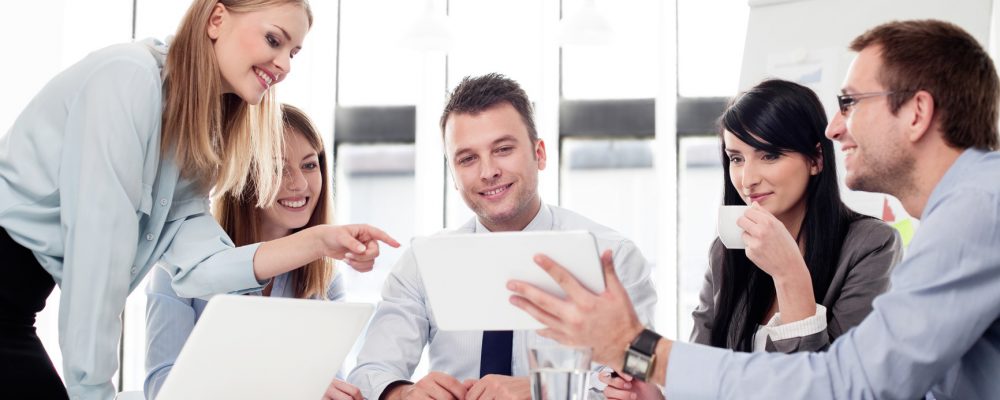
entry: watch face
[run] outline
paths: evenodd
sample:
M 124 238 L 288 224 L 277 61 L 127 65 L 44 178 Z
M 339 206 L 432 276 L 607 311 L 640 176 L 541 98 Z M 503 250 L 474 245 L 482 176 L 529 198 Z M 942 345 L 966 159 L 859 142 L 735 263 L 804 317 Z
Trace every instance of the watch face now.
M 643 355 L 630 350 L 628 352 L 625 360 L 624 371 L 625 372 L 633 376 L 640 376 L 644 378 L 646 373 L 649 362 L 649 359 Z

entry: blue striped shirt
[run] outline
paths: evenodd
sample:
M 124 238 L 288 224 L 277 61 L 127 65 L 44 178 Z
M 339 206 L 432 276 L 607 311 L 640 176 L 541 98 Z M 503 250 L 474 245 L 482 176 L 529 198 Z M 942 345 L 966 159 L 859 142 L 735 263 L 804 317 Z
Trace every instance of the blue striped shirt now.
M 835 340 L 827 352 L 794 354 L 744 353 L 679 342 L 673 344 L 667 367 L 665 396 L 669 399 L 914 399 L 920 397 L 969 400 L 1000 399 L 1000 250 L 1000 153 L 969 149 L 965 151 L 949 169 L 931 193 L 921 217 L 921 226 L 911 242 L 904 259 L 892 272 L 890 290 L 873 301 L 873 312 L 857 326 Z

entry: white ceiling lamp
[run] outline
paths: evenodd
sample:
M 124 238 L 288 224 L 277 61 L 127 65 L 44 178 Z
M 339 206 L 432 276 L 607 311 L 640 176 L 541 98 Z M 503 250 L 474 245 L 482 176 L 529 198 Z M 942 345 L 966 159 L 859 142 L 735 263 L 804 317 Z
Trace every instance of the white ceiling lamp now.
M 583 0 L 581 7 L 560 21 L 558 38 L 561 45 L 566 46 L 596 46 L 607 45 L 611 43 L 614 35 L 611 25 L 607 18 L 598 11 L 594 0 Z
M 446 52 L 450 50 L 454 41 L 454 36 L 448 18 L 437 11 L 433 0 L 425 0 L 424 10 L 413 23 L 404 32 L 400 42 L 401 46 L 408 49 L 427 52 Z

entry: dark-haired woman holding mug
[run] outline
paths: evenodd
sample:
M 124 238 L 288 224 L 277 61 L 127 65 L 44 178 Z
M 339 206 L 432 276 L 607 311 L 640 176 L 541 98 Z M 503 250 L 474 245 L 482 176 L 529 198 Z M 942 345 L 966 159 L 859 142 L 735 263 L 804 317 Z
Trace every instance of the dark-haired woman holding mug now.
M 888 289 L 891 269 L 902 258 L 901 241 L 895 230 L 879 220 L 852 211 L 841 200 L 836 172 L 833 143 L 823 135 L 828 122 L 821 103 L 809 88 L 787 81 L 767 79 L 734 99 L 720 118 L 721 152 L 725 171 L 724 205 L 750 205 L 737 223 L 744 231 L 745 249 L 727 249 L 718 238 L 711 246 L 709 267 L 700 296 L 700 303 L 691 316 L 695 319 L 691 342 L 740 351 L 767 351 L 792 352 L 825 350 L 833 340 L 861 322 L 871 312 L 873 299 Z M 609 384 L 605 392 L 607 398 L 659 397 L 660 391 L 641 382 L 601 376 L 601 380 Z

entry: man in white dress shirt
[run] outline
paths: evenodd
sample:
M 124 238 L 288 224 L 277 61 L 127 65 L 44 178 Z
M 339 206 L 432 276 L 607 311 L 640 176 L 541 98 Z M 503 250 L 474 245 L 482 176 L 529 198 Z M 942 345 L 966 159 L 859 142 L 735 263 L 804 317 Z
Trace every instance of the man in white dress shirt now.
M 455 231 L 439 234 L 512 231 L 587 230 L 595 235 L 600 250 L 611 249 L 617 266 L 617 271 L 643 324 L 650 324 L 657 296 L 649 277 L 649 266 L 635 244 L 614 231 L 570 211 L 542 203 L 537 190 L 538 172 L 546 167 L 546 144 L 537 136 L 529 99 L 516 82 L 498 74 L 489 74 L 480 77 L 464 79 L 453 92 L 441 118 L 446 157 L 456 188 L 477 216 Z M 500 332 L 447 332 L 438 330 L 411 250 L 407 250 L 386 280 L 380 304 L 371 323 L 355 369 L 347 380 L 359 388 L 368 400 L 464 399 L 475 400 L 479 398 L 530 399 L 526 348 L 534 333 L 528 331 Z M 425 346 L 429 347 L 431 373 L 412 382 L 411 377 Z

